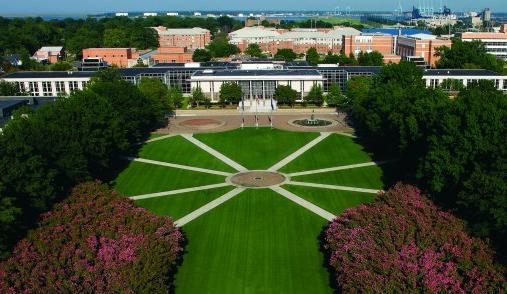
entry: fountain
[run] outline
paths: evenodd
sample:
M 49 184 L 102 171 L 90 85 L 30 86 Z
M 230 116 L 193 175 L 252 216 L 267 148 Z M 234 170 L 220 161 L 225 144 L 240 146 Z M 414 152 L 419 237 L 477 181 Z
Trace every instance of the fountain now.
M 310 117 L 310 118 L 300 120 L 296 120 L 293 122 L 294 124 L 306 127 L 319 127 L 328 126 L 332 124 L 332 121 L 321 119 L 315 118 L 315 116 L 313 112 L 312 114 Z

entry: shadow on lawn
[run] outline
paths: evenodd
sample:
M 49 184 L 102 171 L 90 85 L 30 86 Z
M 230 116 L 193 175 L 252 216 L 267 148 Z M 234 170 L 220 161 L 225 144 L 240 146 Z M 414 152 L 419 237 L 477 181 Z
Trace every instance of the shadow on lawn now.
M 338 294 L 342 293 L 336 279 L 336 272 L 335 270 L 329 263 L 331 255 L 330 251 L 325 248 L 325 243 L 326 232 L 329 227 L 330 223 L 322 227 L 322 230 L 317 239 L 319 243 L 319 249 L 323 255 L 324 257 L 322 266 L 327 269 L 328 275 L 328 280 L 329 286 L 333 289 L 333 293 Z

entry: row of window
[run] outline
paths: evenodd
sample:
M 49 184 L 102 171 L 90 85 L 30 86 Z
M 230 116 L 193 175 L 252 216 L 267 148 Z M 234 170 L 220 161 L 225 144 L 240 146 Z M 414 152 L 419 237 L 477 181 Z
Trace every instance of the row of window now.
M 31 96 L 40 96 L 40 89 L 39 84 L 42 88 L 42 96 L 51 96 L 55 95 L 53 89 L 53 84 L 54 82 L 54 87 L 56 94 L 66 94 L 66 89 L 65 84 L 68 83 L 69 93 L 74 91 L 79 90 L 79 83 L 81 82 L 76 81 L 71 81 L 67 82 L 63 81 L 48 82 L 50 81 L 37 82 L 29 82 L 28 83 L 22 82 L 16 82 L 18 89 L 23 92 L 27 92 Z M 84 89 L 88 82 L 84 81 L 80 83 Z M 28 85 L 28 87 L 25 86 Z
M 507 90 L 507 79 L 504 79 L 503 81 L 503 85 L 501 88 L 500 83 L 503 80 L 497 79 L 494 80 L 495 87 L 496 89 L 503 90 Z M 430 87 L 434 88 L 438 87 L 441 83 L 442 82 L 438 79 L 430 79 Z M 478 79 L 466 79 L 467 85 L 478 82 L 480 80 Z M 461 82 L 464 85 L 465 80 L 463 79 L 459 79 L 455 81 L 457 81 Z

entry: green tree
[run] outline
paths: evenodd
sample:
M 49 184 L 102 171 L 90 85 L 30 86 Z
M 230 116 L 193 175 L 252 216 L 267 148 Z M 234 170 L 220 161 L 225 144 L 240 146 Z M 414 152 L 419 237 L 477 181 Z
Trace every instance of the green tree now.
M 163 126 L 166 122 L 166 117 L 170 109 L 171 111 L 168 96 L 169 92 L 167 87 L 160 79 L 156 78 L 142 78 L 138 86 L 140 91 L 149 101 L 152 107 L 154 113 L 157 119 L 157 124 Z
M 364 66 L 380 66 L 384 65 L 383 55 L 379 52 L 378 51 L 368 52 L 363 52 L 361 51 L 358 55 L 357 61 L 359 65 Z
M 306 60 L 309 64 L 313 66 L 317 65 L 320 61 L 320 56 L 316 49 L 316 48 L 311 47 L 313 48 L 308 49 L 306 53 Z
M 332 84 L 329 88 L 328 94 L 326 95 L 325 99 L 328 105 L 334 107 L 338 107 L 343 108 L 347 106 L 344 105 L 344 101 L 343 96 L 341 92 L 340 86 L 337 84 Z
M 199 87 L 197 87 L 192 90 L 192 93 L 189 101 L 193 106 L 194 104 L 198 107 L 199 107 L 200 103 L 204 103 L 207 100 L 201 88 Z
M 129 37 L 130 37 L 127 31 L 123 29 L 119 28 L 114 28 L 116 29 L 106 29 L 104 33 L 104 38 L 103 43 L 105 47 L 110 47 L 114 48 L 123 47 L 129 47 Z
M 251 44 L 250 43 L 245 51 L 246 54 L 251 56 L 254 57 L 262 57 L 263 55 L 262 51 L 258 44 L 252 43 Z
M 0 81 L 0 96 L 20 96 L 25 94 L 21 92 L 19 88 L 16 84 L 4 81 Z
M 225 106 L 225 104 L 230 103 L 230 104 L 235 103 L 239 103 L 243 95 L 241 87 L 236 83 L 230 82 L 225 82 L 221 85 L 220 90 L 220 103 Z
M 208 50 L 204 49 L 196 49 L 193 54 L 193 56 L 192 58 L 194 62 L 207 62 L 211 60 L 211 54 Z
M 51 71 L 68 71 L 72 70 L 73 67 L 72 66 L 69 62 L 63 62 L 62 61 L 55 63 L 50 66 Z
M 322 86 L 318 84 L 314 85 L 313 85 L 307 96 L 304 98 L 310 103 L 312 103 L 318 106 L 322 106 L 324 101 Z
M 276 89 L 274 95 L 275 100 L 276 100 L 280 103 L 286 104 L 292 106 L 294 106 L 296 100 L 298 95 L 297 91 L 293 90 L 290 86 L 279 85 Z
M 278 60 L 282 60 L 288 62 L 294 61 L 297 58 L 297 54 L 291 49 L 279 49 L 275 55 L 274 56 L 275 59 Z
M 462 81 L 457 79 L 446 79 L 438 86 L 442 89 L 446 91 L 454 92 L 458 92 L 464 89 L 464 86 Z
M 230 44 L 228 40 L 226 35 L 222 34 L 218 34 L 220 35 L 215 36 L 214 40 L 209 43 L 207 47 L 207 48 L 210 52 L 212 57 L 217 58 L 228 57 L 232 55 L 237 54 L 241 51 L 240 50 L 236 45 L 232 44 Z
M 168 93 L 168 101 L 171 109 L 177 109 L 182 107 L 183 100 L 184 100 L 182 92 L 180 88 L 178 87 L 170 87 Z
M 324 63 L 329 64 L 336 64 L 340 63 L 340 57 L 338 55 L 331 53 L 333 52 L 328 52 L 324 59 Z
M 505 70 L 505 62 L 497 58 L 493 55 L 487 53 L 485 46 L 480 41 L 464 42 L 458 39 L 453 39 L 453 43 L 451 48 L 447 47 L 441 47 L 436 49 L 436 55 L 440 57 L 436 64 L 438 68 L 450 68 L 454 69 L 467 68 L 475 68 L 488 69 L 502 74 Z

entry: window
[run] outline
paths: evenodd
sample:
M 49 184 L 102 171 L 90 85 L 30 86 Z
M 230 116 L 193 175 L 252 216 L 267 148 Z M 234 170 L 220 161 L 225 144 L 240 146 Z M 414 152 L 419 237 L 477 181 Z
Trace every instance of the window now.
M 38 82 L 29 82 L 29 91 L 30 96 L 39 96 L 39 91 Z
M 52 86 L 51 82 L 42 82 L 43 96 L 51 96 L 53 95 L 52 90 Z
M 500 81 L 501 80 L 497 79 L 495 81 L 495 87 L 496 89 L 500 89 Z
M 503 82 L 503 89 L 506 90 L 507 90 L 507 79 L 504 79 Z
M 76 81 L 70 81 L 69 84 L 69 88 L 70 92 L 71 92 L 75 91 L 79 89 L 78 84 L 78 82 Z
M 65 93 L 66 92 L 65 89 L 65 82 L 61 81 L 57 81 L 56 83 L 55 81 L 55 85 L 57 94 Z

